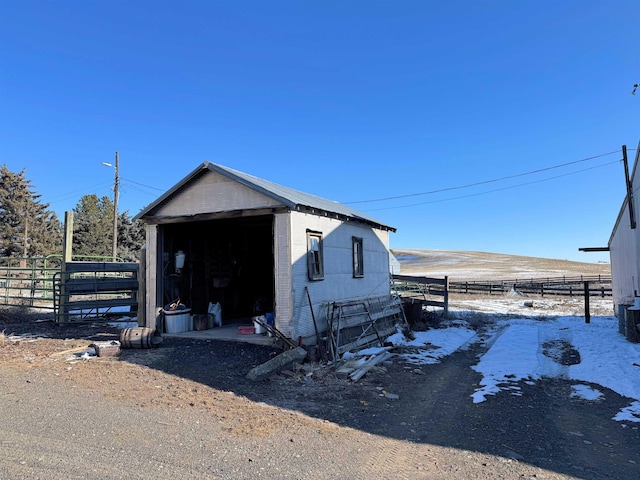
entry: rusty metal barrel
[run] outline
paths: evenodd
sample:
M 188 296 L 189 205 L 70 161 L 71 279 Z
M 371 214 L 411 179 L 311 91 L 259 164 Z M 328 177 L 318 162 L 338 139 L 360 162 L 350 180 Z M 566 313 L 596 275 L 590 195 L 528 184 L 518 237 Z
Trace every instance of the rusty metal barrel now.
M 137 327 L 135 328 L 123 328 L 120 334 L 120 341 L 122 348 L 156 348 L 162 341 L 162 337 L 158 334 L 156 330 L 146 327 Z

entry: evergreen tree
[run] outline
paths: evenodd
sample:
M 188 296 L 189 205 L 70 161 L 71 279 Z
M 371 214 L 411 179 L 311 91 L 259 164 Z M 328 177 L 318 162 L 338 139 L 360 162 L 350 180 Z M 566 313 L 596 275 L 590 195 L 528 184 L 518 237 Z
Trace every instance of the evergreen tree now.
M 3 227 L 0 236 L 0 254 L 7 257 L 12 256 L 20 256 L 24 250 L 18 240 L 24 236 L 20 234 L 21 226 L 21 214 L 23 210 L 16 207 L 24 203 L 26 195 L 26 189 L 24 183 L 24 171 L 19 174 L 15 174 L 9 171 L 5 164 L 0 171 L 0 223 Z
M 31 257 L 38 255 L 62 254 L 63 226 L 56 213 L 48 210 L 41 205 L 36 204 L 36 210 L 29 213 L 35 221 L 30 233 L 31 243 L 30 247 L 28 251 L 28 256 Z
M 105 196 L 101 198 L 94 194 L 90 194 L 82 197 L 74 210 L 74 220 L 73 253 L 74 257 L 79 256 L 91 257 L 102 256 L 107 257 L 111 256 L 112 252 L 113 218 L 113 204 L 109 198 Z
M 118 257 L 124 261 L 134 262 L 139 260 L 140 251 L 146 240 L 144 225 L 139 221 L 133 222 L 127 210 L 119 215 L 118 234 Z
M 74 227 L 73 250 L 74 257 L 78 256 L 97 257 L 95 256 L 111 257 L 113 245 L 113 202 L 106 196 L 99 198 L 94 194 L 82 196 L 74 211 Z M 133 222 L 129 213 L 126 211 L 118 215 L 118 232 L 117 259 L 132 262 L 139 261 L 140 250 L 145 241 L 145 233 L 143 224 L 139 221 Z
M 2 228 L 0 232 L 0 256 L 28 257 L 41 256 L 62 252 L 62 226 L 55 213 L 49 210 L 49 205 L 40 201 L 41 196 L 35 193 L 30 181 L 26 177 L 24 168 L 20 173 L 11 173 L 4 164 L 0 170 L 0 224 Z

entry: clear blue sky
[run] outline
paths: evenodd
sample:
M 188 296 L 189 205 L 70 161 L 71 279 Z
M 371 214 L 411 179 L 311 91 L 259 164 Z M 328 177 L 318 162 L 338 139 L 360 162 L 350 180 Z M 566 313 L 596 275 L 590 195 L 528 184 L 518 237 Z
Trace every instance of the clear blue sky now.
M 85 194 L 112 195 L 113 170 L 101 165 L 120 153 L 120 207 L 134 215 L 207 159 L 309 193 L 345 203 L 435 191 L 509 177 L 513 178 L 455 190 L 351 206 L 399 229 L 391 238 L 391 247 L 472 250 L 588 261 L 608 260 L 608 254 L 584 254 L 578 247 L 606 246 L 625 193 L 620 147 L 627 144 L 632 163 L 639 138 L 640 96 L 630 96 L 634 83 L 640 83 L 638 28 L 640 1 L 614 1 L 290 1 L 47 1 L 1 0 L 0 5 L 0 162 L 15 172 L 25 169 L 37 192 L 61 216 Z M 530 175 L 519 175 L 611 152 L 616 154 Z

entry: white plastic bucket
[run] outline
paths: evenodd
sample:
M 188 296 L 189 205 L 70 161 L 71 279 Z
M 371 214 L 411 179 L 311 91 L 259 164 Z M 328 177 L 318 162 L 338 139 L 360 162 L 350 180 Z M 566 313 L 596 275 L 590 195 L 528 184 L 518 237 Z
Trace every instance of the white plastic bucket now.
M 165 333 L 179 333 L 189 331 L 193 329 L 191 313 L 191 309 L 184 309 L 182 310 L 170 310 L 172 311 L 163 310 L 165 329 Z
M 266 331 L 262 324 L 261 324 L 256 320 L 259 320 L 264 323 L 266 323 L 266 318 L 263 316 L 259 316 L 257 317 L 253 317 L 253 323 L 255 331 L 255 334 L 264 334 Z

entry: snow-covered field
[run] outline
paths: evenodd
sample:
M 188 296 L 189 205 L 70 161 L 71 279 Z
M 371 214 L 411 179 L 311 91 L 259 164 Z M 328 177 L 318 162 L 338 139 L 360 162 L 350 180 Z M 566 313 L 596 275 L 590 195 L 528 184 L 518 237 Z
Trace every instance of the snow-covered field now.
M 482 379 L 469 401 L 484 402 L 490 395 L 521 394 L 517 385 L 520 381 L 533 382 L 542 378 L 557 377 L 573 382 L 572 395 L 594 402 L 601 400 L 607 393 L 598 387 L 607 388 L 629 399 L 629 404 L 613 418 L 620 421 L 640 422 L 640 344 L 630 343 L 619 331 L 618 319 L 602 312 L 611 312 L 611 300 L 592 300 L 591 322 L 587 325 L 580 303 L 549 300 L 533 301 L 533 307 L 525 307 L 523 298 L 497 298 L 459 301 L 451 310 L 451 317 L 456 318 L 443 324 L 441 328 L 416 333 L 413 340 L 406 339 L 400 332 L 388 340 L 397 345 L 413 346 L 417 353 L 403 354 L 407 361 L 418 364 L 436 363 L 451 353 L 479 342 L 487 349 L 472 368 L 482 374 Z

